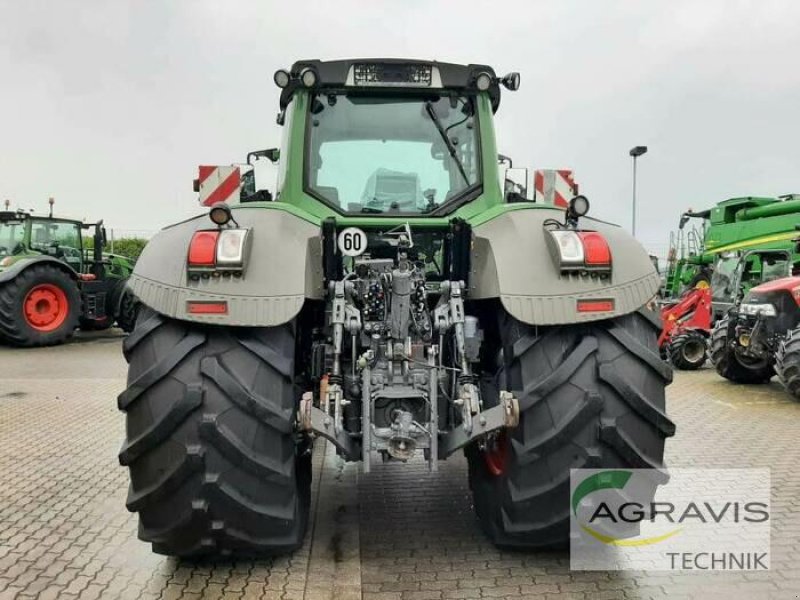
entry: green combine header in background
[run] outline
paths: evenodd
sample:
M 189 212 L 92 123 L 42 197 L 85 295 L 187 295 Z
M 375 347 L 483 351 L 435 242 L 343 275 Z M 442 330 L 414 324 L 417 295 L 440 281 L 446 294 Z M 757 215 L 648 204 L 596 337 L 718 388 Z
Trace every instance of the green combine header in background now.
M 793 239 L 798 235 L 795 226 L 800 223 L 800 195 L 793 194 L 779 197 L 742 197 L 728 199 L 707 210 L 696 212 L 690 210 L 682 215 L 678 231 L 671 236 L 664 293 L 665 297 L 670 298 L 678 296 L 689 287 L 710 282 L 714 266 L 727 270 L 734 268 L 743 254 L 753 250 L 787 250 L 794 253 Z M 686 226 L 692 219 L 698 219 L 701 223 L 687 230 Z

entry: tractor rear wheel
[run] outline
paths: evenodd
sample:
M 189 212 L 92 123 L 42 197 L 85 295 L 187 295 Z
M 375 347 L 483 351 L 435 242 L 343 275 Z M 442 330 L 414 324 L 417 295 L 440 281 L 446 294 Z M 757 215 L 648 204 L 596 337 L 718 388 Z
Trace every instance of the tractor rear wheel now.
M 727 315 L 718 321 L 712 332 L 711 339 L 711 359 L 719 375 L 735 383 L 752 384 L 767 383 L 775 373 L 774 367 L 767 360 L 756 360 L 750 361 L 742 360 L 731 346 L 728 334 L 730 317 Z
M 567 326 L 537 327 L 526 325 L 503 312 L 499 332 L 502 344 L 502 356 L 496 380 L 497 388 L 512 390 L 520 403 L 520 423 L 515 429 L 504 432 L 482 448 L 475 444 L 467 448 L 471 486 L 477 515 L 484 531 L 497 546 L 529 549 L 563 547 L 569 541 L 569 503 L 570 470 L 577 468 L 662 468 L 665 438 L 674 435 L 675 426 L 665 413 L 665 387 L 672 379 L 672 369 L 660 358 L 656 340 L 661 327 L 654 313 L 645 310 L 611 320 Z
M 27 268 L 14 279 L 0 285 L 0 337 L 13 345 L 27 347 L 53 345 L 61 343 L 72 336 L 78 324 L 81 304 L 80 294 L 76 283 L 69 275 L 59 268 L 44 264 L 38 264 Z
M 776 354 L 776 371 L 782 384 L 793 400 L 800 401 L 800 327 L 788 332 L 787 336 L 781 343 Z
M 139 538 L 150 543 L 155 553 L 188 557 L 207 555 L 259 555 L 289 552 L 302 545 L 309 517 L 311 475 L 310 444 L 295 433 L 296 397 L 294 384 L 295 340 L 292 324 L 268 328 L 238 328 L 201 325 L 172 320 L 143 306 L 132 334 L 126 338 L 122 348 L 129 363 L 128 388 L 118 397 L 119 408 L 126 413 L 126 439 L 119 455 L 120 464 L 129 467 L 130 483 L 126 508 L 139 514 Z
M 690 330 L 673 337 L 668 344 L 668 351 L 670 360 L 674 367 L 680 370 L 696 370 L 702 367 L 705 363 L 708 357 L 707 348 L 707 339 L 702 333 L 696 330 Z

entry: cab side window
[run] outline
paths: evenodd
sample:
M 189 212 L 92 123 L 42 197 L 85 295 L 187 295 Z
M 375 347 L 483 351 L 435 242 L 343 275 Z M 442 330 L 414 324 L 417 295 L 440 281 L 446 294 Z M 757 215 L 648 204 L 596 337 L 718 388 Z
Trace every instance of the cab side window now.
M 82 266 L 82 248 L 81 231 L 79 225 L 71 223 L 63 223 L 43 221 L 33 221 L 31 235 L 31 245 L 34 249 L 64 261 L 80 273 Z

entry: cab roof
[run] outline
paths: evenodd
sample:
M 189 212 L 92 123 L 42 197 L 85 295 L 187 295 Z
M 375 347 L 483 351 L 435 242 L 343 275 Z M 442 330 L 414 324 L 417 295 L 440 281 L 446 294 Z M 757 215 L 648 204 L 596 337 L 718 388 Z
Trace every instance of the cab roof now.
M 317 59 L 296 61 L 289 70 L 290 82 L 281 93 L 281 110 L 286 107 L 297 89 L 304 89 L 300 75 L 307 69 L 312 69 L 317 74 L 316 83 L 311 89 L 330 89 L 340 91 L 357 90 L 361 93 L 375 92 L 385 94 L 389 91 L 393 93 L 418 93 L 425 90 L 435 91 L 453 91 L 463 93 L 477 93 L 476 80 L 481 73 L 489 74 L 492 82 L 487 91 L 491 99 L 493 112 L 499 107 L 500 91 L 497 75 L 491 66 L 480 64 L 463 65 L 429 60 L 386 58 L 355 58 L 327 61 Z
M 17 221 L 29 219 L 33 219 L 57 222 L 64 222 L 77 224 L 83 226 L 88 226 L 85 222 L 75 219 L 56 217 L 52 217 L 42 214 L 35 214 L 20 210 L 16 211 L 0 211 L 0 222 L 11 221 Z

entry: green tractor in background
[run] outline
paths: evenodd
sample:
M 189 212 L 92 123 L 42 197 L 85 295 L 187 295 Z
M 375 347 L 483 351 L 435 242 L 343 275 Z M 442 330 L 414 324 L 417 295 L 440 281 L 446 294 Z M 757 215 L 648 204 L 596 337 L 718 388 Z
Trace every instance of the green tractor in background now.
M 21 211 L 1 211 L 0 216 L 0 342 L 27 347 L 59 344 L 69 338 L 77 327 L 84 329 L 105 329 L 115 324 L 129 332 L 134 325 L 137 303 L 131 292 L 126 289 L 126 282 L 133 269 L 133 262 L 125 257 L 102 252 L 107 238 L 102 223 L 88 224 L 75 220 L 34 215 Z M 85 248 L 84 230 L 92 230 L 92 248 Z

